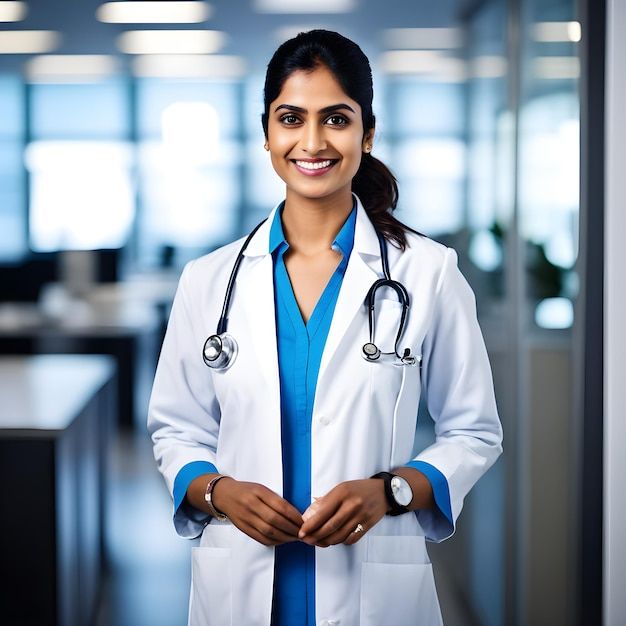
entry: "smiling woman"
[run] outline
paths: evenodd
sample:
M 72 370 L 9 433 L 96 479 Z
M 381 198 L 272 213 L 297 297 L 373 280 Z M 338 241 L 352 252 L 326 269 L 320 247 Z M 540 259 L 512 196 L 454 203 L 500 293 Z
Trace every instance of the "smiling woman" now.
M 475 314 L 473 294 L 457 268 L 455 252 L 414 232 L 392 216 L 399 195 L 395 179 L 385 165 L 371 155 L 375 129 L 371 67 L 359 46 L 337 33 L 314 29 L 280 45 L 267 67 L 262 122 L 272 167 L 285 184 L 285 198 L 249 236 L 188 264 L 181 278 L 156 373 L 148 421 L 156 457 L 173 495 L 175 528 L 182 537 L 203 537 L 193 556 L 189 625 L 340 626 L 440 626 L 441 616 L 425 539 L 438 542 L 452 535 L 466 493 L 500 454 L 502 434 L 494 397 L 489 362 Z M 421 391 L 436 425 L 437 442 L 415 455 L 413 449 Z

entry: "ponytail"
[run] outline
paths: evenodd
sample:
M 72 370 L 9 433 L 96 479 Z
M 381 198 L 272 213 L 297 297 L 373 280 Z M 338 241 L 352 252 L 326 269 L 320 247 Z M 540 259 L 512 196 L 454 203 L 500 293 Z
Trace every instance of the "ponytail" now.
M 377 231 L 381 233 L 385 239 L 404 252 L 407 246 L 406 231 L 421 234 L 408 227 L 392 215 L 392 211 L 396 209 L 399 195 L 397 181 L 395 177 L 385 164 L 368 153 L 363 153 L 360 167 L 352 181 L 352 191 L 359 197 L 365 210 Z

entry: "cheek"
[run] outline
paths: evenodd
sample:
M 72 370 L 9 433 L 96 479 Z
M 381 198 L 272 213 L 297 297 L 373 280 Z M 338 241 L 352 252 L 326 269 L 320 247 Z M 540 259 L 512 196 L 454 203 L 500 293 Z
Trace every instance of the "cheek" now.
M 345 169 L 349 171 L 354 175 L 358 171 L 361 161 L 362 156 L 361 153 L 360 144 L 356 145 L 352 145 L 347 146 L 343 153 L 344 157 L 343 162 Z

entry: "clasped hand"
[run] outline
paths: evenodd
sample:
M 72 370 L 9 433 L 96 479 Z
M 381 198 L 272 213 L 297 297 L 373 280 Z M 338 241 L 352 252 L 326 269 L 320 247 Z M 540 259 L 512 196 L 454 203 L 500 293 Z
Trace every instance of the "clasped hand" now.
M 234 525 L 249 536 L 265 545 L 276 545 L 299 540 L 311 545 L 322 547 L 343 543 L 347 545 L 354 544 L 386 514 L 388 508 L 383 481 L 379 479 L 365 479 L 342 482 L 325 495 L 315 500 L 303 514 L 283 498 L 261 484 L 239 481 L 226 476 L 218 484 L 214 493 L 214 502 L 217 508 L 227 515 Z M 353 532 L 359 523 L 363 528 L 362 532 Z

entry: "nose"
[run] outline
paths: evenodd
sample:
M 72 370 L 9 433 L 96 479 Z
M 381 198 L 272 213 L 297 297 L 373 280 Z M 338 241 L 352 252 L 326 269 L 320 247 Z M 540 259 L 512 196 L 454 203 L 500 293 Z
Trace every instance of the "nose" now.
M 323 127 L 316 122 L 310 122 L 304 126 L 304 134 L 302 140 L 302 146 L 305 151 L 310 154 L 315 154 L 327 148 Z

